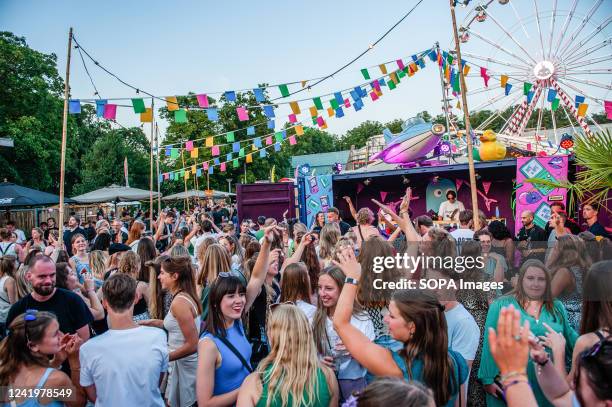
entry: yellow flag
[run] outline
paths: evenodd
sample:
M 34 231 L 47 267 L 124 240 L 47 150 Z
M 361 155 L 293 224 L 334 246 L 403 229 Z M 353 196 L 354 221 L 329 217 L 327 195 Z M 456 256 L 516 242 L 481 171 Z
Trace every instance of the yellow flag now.
M 146 108 L 146 111 L 142 113 L 140 113 L 140 121 L 144 123 L 145 122 L 152 122 L 152 116 L 153 116 L 152 112 L 152 108 Z
M 332 107 L 328 107 L 330 108 L 327 108 L 328 115 L 329 117 L 333 117 L 335 114 L 335 112 L 333 108 Z
M 256 144 L 252 144 L 252 149 L 253 151 L 257 151 L 259 149 L 254 145 Z
M 418 71 L 418 67 L 416 63 L 415 64 L 414 62 L 410 64 L 410 66 L 412 69 L 413 73 L 416 73 Z
M 325 123 L 324 122 L 323 126 L 319 127 L 322 129 L 323 129 L 323 130 L 328 128 L 327 124 Z
M 185 171 L 185 175 L 184 177 L 185 179 L 189 179 L 190 171 L 188 170 Z
M 501 75 L 500 78 L 500 86 L 501 88 L 505 88 L 508 81 L 508 76 L 506 75 Z
M 198 148 L 193 148 L 190 153 L 191 158 L 198 158 Z
M 168 111 L 174 111 L 179 110 L 179 108 L 178 101 L 176 96 L 167 96 L 166 99 Z
M 383 75 L 386 75 L 387 73 L 387 69 L 385 64 L 380 64 L 379 67 Z
M 205 146 L 208 147 L 212 147 L 214 145 L 214 141 L 213 137 L 207 137 L 205 142 Z
M 290 106 L 293 113 L 293 114 L 297 114 L 296 115 L 301 113 L 300 108 L 298 102 L 293 101 L 295 102 L 290 102 Z
M 303 89 L 306 85 L 308 81 L 304 80 L 300 82 L 302 83 L 301 84 L 301 85 Z
M 377 95 L 379 97 L 383 95 L 382 90 L 375 89 L 374 91 Z
M 252 153 L 251 155 L 250 153 L 246 155 L 246 163 L 252 163 Z
M 461 105 L 459 101 L 457 101 L 457 103 L 456 108 L 461 110 Z
M 465 64 L 467 65 L 464 65 L 463 71 L 463 75 L 466 76 L 467 76 L 470 70 L 471 69 L 469 65 Z
M 191 173 L 196 174 L 196 166 L 194 165 L 192 165 L 191 169 Z
M 580 103 L 579 107 L 578 108 L 577 116 L 579 116 L 584 117 L 586 114 L 588 106 L 588 104 L 584 103 Z
M 313 106 L 309 108 L 311 117 L 315 117 L 318 116 L 318 111 L 316 107 L 317 106 Z
M 390 80 L 391 80 L 397 85 L 399 83 L 398 78 L 396 72 L 392 72 L 390 75 Z
M 304 130 L 302 125 L 299 125 L 295 127 L 296 136 L 297 135 L 299 136 L 304 134 Z

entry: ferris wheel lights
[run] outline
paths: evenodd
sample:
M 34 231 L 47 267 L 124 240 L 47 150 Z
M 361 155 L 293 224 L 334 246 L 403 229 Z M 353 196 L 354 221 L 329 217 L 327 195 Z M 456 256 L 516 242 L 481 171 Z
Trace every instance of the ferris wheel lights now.
M 573 138 L 570 134 L 566 133 L 565 132 L 562 136 L 560 143 L 560 147 L 567 150 L 573 147 L 574 146 L 574 142 Z

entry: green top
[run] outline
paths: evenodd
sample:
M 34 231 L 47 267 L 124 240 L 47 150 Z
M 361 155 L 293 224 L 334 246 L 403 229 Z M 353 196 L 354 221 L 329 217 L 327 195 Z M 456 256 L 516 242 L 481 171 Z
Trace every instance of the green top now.
M 562 334 L 566 340 L 566 355 L 571 355 L 578 335 L 570 325 L 565 307 L 560 301 L 554 299 L 554 304 L 555 315 L 551 314 L 544 306 L 542 309 L 539 320 L 537 320 L 528 314 L 518 303 L 515 297 L 509 295 L 498 298 L 490 305 L 485 324 L 482 354 L 478 376 L 484 385 L 493 384 L 495 377 L 499 374 L 499 370 L 490 352 L 487 332 L 489 327 L 497 329 L 497 323 L 501 309 L 509 305 L 513 305 L 515 309 L 519 310 L 521 314 L 521 325 L 525 319 L 529 320 L 531 332 L 537 337 L 548 333 L 543 323 L 547 324 L 554 330 Z M 539 406 L 551 406 L 542 392 L 538 384 L 535 372 L 533 361 L 530 359 L 527 366 L 527 372 L 528 378 Z M 487 393 L 487 406 L 504 406 L 503 401 L 495 398 Z
M 331 401 L 331 397 L 324 371 L 319 367 L 317 370 L 317 376 L 315 386 L 315 394 L 316 400 L 311 403 L 304 389 L 304 396 L 306 403 L 299 406 L 300 407 L 315 407 L 323 406 L 327 407 Z M 255 407 L 265 407 L 269 396 L 268 381 L 263 380 L 263 378 L 267 377 L 272 367 L 271 364 L 262 376 L 262 380 L 263 388 L 261 396 Z M 270 403 L 270 407 L 283 407 L 280 394 L 275 394 Z M 287 406 L 292 407 L 293 399 L 292 395 L 289 393 Z
M 259 230 L 255 232 L 255 237 L 257 240 L 258 242 L 263 237 L 264 233 L 263 227 L 259 229 Z

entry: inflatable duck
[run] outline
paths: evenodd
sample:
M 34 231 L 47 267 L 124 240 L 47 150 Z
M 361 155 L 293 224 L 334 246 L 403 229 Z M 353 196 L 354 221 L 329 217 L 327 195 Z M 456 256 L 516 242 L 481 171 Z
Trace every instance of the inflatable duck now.
M 485 161 L 492 160 L 497 160 L 505 158 L 506 154 L 506 146 L 501 143 L 497 141 L 495 133 L 491 130 L 485 130 L 480 138 L 481 144 L 479 148 L 479 153 L 480 159 Z

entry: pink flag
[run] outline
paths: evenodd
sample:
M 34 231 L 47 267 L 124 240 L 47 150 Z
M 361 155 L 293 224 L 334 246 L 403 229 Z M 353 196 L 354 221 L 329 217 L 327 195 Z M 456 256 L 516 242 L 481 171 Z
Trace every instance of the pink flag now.
M 532 146 L 531 143 L 527 143 L 526 147 L 528 151 L 531 151 L 532 150 Z
M 168 180 L 169 178 L 169 173 L 164 173 L 163 176 L 164 180 Z
M 396 61 L 399 69 L 401 70 L 405 69 L 405 67 L 403 61 L 400 59 L 399 59 Z
M 458 192 L 464 181 L 460 179 L 456 179 L 456 188 L 457 192 Z
M 381 92 L 381 89 L 380 84 L 377 79 L 376 81 L 372 82 L 371 84 L 373 88 L 374 89 L 378 91 L 379 92 Z
M 268 136 L 265 141 L 266 143 L 266 145 L 271 145 L 272 143 L 272 136 Z
M 237 107 L 236 109 L 239 121 L 245 121 L 249 120 L 248 111 L 243 107 Z
M 487 69 L 483 67 L 481 67 L 480 70 L 480 74 L 483 79 L 484 79 L 485 87 L 488 87 L 488 81 L 490 78 L 490 77 L 487 73 Z
M 358 194 L 363 190 L 364 186 L 362 183 L 358 183 L 357 186 L 357 194 Z
M 117 105 L 115 104 L 106 104 L 104 107 L 104 111 L 103 115 L 104 119 L 115 120 L 116 116 Z
M 220 164 L 220 170 L 223 172 L 227 171 L 226 170 L 226 163 L 224 162 Z
M 387 196 L 388 192 L 382 191 L 380 191 L 381 202 L 382 200 L 383 204 Z
M 199 106 L 203 108 L 208 108 L 209 106 L 208 99 L 206 94 L 198 94 L 196 96 L 198 103 Z
M 295 123 L 297 122 L 297 118 L 295 114 L 289 114 L 288 117 L 289 122 L 291 123 Z
M 490 181 L 484 181 L 482 182 L 485 194 L 486 195 L 488 195 L 492 182 Z
M 187 141 L 185 144 L 185 149 L 190 152 L 191 151 L 193 150 L 193 141 Z
M 345 107 L 350 108 L 351 106 L 350 100 L 347 97 L 344 101 L 344 103 Z
M 220 154 L 220 149 L 218 145 L 214 145 L 211 149 L 211 152 L 213 156 L 219 156 Z
M 606 114 L 608 119 L 612 120 L 612 101 L 604 101 L 604 106 Z
M 378 94 L 377 96 L 376 92 L 372 91 L 370 94 L 372 101 L 376 101 L 378 98 Z
M 325 123 L 324 119 L 320 116 L 318 116 L 317 119 L 317 123 L 319 126 L 323 126 Z
M 208 161 L 206 163 L 205 161 L 202 165 L 203 170 L 208 170 L 209 166 Z
M 294 137 L 293 135 L 289 137 L 289 141 L 290 145 L 295 145 L 297 142 L 295 136 Z

